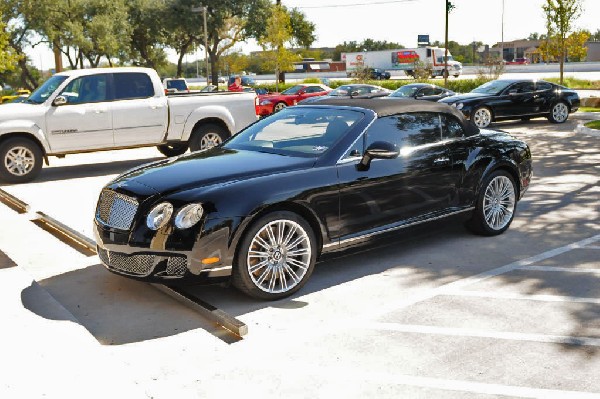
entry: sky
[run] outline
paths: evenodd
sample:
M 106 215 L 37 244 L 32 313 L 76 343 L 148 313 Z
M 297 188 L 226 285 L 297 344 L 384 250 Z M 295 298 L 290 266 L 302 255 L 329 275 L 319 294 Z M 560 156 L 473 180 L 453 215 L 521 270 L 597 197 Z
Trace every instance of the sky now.
M 281 0 L 285 6 L 298 8 L 306 14 L 308 20 L 315 24 L 317 40 L 312 47 L 334 47 L 338 44 L 351 41 L 359 42 L 367 38 L 400 43 L 406 47 L 416 47 L 418 34 L 430 34 L 430 41 L 444 41 L 445 9 L 445 0 Z M 477 41 L 492 45 L 501 40 L 504 26 L 504 41 L 526 38 L 532 32 L 545 33 L 545 16 L 541 8 L 546 0 L 451 0 L 456 7 L 449 15 L 449 39 L 465 44 Z M 584 11 L 576 22 L 576 28 L 587 29 L 593 32 L 600 28 L 600 0 L 582 0 Z M 35 66 L 47 69 L 53 67 L 53 57 L 51 52 L 43 46 L 39 46 L 27 52 Z M 244 52 L 259 50 L 258 46 L 251 44 L 244 46 Z M 171 52 L 168 58 L 174 63 L 178 57 Z M 501 17 L 504 3 L 504 24 Z M 189 55 L 190 62 L 195 59 L 195 55 Z

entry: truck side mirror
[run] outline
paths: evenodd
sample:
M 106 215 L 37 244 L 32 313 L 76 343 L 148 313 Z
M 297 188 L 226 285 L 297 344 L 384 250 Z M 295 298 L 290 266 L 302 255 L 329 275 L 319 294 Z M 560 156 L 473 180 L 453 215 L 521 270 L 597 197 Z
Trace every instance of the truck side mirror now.
M 59 95 L 53 100 L 52 105 L 55 106 L 61 106 L 67 104 L 68 101 L 66 97 L 62 95 Z

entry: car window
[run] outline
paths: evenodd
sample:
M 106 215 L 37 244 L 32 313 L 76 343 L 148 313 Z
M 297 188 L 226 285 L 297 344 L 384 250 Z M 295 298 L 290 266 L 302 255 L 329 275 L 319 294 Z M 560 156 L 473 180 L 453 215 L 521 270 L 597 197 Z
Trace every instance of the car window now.
M 425 87 L 418 93 L 424 96 L 430 96 L 434 94 L 434 89 L 430 87 Z
M 550 83 L 544 82 L 537 82 L 536 87 L 537 90 L 540 91 L 550 90 L 552 89 L 552 85 Z
M 154 96 L 154 88 L 150 77 L 144 73 L 114 73 L 113 76 L 115 95 L 115 99 L 118 100 L 142 98 L 146 98 Z
M 167 82 L 167 89 L 175 89 L 179 91 L 187 91 L 188 89 L 186 82 L 183 80 L 170 80 L 168 81 Z
M 534 83 L 532 82 L 519 82 L 521 83 L 517 83 L 509 88 L 509 90 L 512 90 L 516 89 L 518 94 L 519 93 L 526 93 L 533 92 L 534 90 Z
M 440 95 L 444 93 L 444 89 L 438 88 L 433 88 L 433 94 L 431 95 Z
M 367 147 L 375 141 L 386 141 L 391 143 L 397 145 L 400 150 L 441 141 L 441 133 L 439 117 L 436 113 L 406 113 L 379 118 L 370 126 L 367 132 Z
M 269 117 L 255 123 L 236 135 L 225 144 L 225 148 L 249 150 L 296 156 L 317 156 L 324 153 L 331 148 L 348 132 L 355 123 L 365 117 L 362 112 L 348 110 L 323 108 L 319 109 L 304 107 L 289 107 L 282 110 Z
M 465 137 L 465 132 L 462 125 L 454 116 L 446 114 L 441 114 L 442 130 L 442 138 L 447 139 L 460 138 Z
M 307 93 L 315 93 L 324 91 L 324 89 L 318 86 L 310 86 L 304 91 Z
M 108 87 L 107 82 L 107 78 L 108 74 L 95 74 L 74 79 L 65 87 L 61 93 L 67 100 L 68 104 L 78 104 L 107 101 L 108 97 L 107 92 Z

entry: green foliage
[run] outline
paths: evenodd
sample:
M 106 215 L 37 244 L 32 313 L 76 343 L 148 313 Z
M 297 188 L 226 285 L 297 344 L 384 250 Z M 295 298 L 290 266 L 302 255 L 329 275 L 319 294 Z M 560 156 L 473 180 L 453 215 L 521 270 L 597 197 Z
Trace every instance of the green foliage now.
M 10 47 L 10 36 L 8 32 L 6 32 L 6 24 L 2 22 L 2 14 L 0 11 L 0 73 L 8 71 L 14 70 L 17 62 L 20 57 L 15 53 L 14 49 Z
M 560 84 L 572 89 L 589 89 L 600 90 L 600 80 L 593 81 L 573 78 L 571 77 L 563 78 L 563 82 L 561 84 L 559 78 L 544 78 L 544 80 L 558 84 Z
M 592 129 L 600 130 L 600 121 L 598 120 L 594 120 L 596 121 L 592 121 L 585 123 L 585 126 Z
M 600 112 L 600 108 L 588 107 L 580 107 L 579 110 L 581 112 Z

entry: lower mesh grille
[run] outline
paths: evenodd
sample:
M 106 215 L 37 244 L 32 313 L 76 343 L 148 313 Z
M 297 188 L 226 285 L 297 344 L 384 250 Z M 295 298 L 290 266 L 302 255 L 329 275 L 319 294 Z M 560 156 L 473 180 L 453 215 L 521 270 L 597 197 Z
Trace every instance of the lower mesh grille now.
M 156 275 L 179 277 L 183 276 L 187 270 L 187 258 L 183 256 L 162 257 L 157 255 L 129 255 L 125 254 L 98 248 L 98 255 L 102 262 L 112 268 L 117 269 L 127 274 L 139 276 L 148 276 L 153 272 L 155 263 L 157 263 L 156 270 Z
M 107 251 L 103 249 L 99 249 L 98 253 L 102 262 L 113 268 L 117 269 L 129 274 L 144 276 L 149 275 L 152 270 L 154 262 L 154 255 L 128 255 L 110 251 Z

